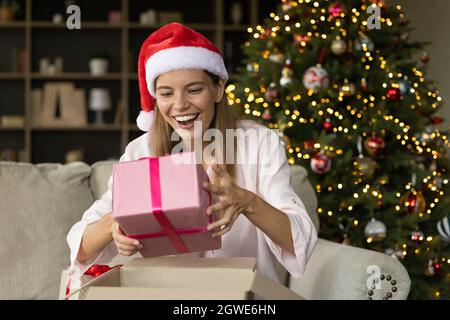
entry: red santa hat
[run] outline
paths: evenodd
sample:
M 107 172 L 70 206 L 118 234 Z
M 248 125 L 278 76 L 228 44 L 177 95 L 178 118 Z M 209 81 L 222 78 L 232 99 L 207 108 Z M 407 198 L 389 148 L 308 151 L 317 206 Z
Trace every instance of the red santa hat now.
M 137 119 L 137 126 L 143 131 L 150 131 L 153 121 L 155 86 L 155 79 L 160 75 L 166 72 L 183 69 L 194 69 L 205 70 L 220 77 L 222 79 L 228 81 L 228 74 L 222 57 L 219 50 L 206 38 L 199 33 L 179 23 L 171 23 L 162 27 L 150 35 L 144 42 L 140 51 L 138 63 L 138 75 L 142 109 Z

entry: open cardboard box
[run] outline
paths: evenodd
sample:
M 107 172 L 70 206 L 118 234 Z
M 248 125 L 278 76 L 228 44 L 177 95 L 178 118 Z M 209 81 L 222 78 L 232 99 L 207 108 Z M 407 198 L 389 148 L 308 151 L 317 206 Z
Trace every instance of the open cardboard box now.
M 142 259 L 136 258 L 122 267 L 113 269 L 89 282 L 89 287 L 85 296 L 85 300 L 138 299 L 174 300 L 193 299 L 215 300 L 219 299 L 224 300 L 283 299 L 303 299 L 299 295 L 256 270 L 256 259 L 243 257 L 231 258 L 204 258 L 172 256 Z

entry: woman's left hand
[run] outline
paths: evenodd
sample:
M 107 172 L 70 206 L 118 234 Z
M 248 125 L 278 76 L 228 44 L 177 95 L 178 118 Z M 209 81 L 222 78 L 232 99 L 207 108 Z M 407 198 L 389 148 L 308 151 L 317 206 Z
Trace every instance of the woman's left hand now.
M 247 190 L 243 189 L 236 185 L 234 181 L 227 171 L 216 163 L 214 162 L 210 165 L 215 175 L 214 183 L 204 182 L 203 187 L 206 190 L 217 195 L 218 201 L 207 209 L 207 214 L 210 215 L 215 212 L 219 212 L 220 216 L 220 219 L 208 225 L 208 230 L 220 229 L 212 234 L 213 237 L 218 237 L 229 231 L 240 214 L 246 212 L 253 199 L 254 194 Z

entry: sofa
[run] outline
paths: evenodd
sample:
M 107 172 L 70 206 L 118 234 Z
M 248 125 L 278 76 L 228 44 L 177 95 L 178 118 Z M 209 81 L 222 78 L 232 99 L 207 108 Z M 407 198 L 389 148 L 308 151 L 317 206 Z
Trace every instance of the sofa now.
M 66 164 L 51 163 L 37 164 L 6 162 L 0 162 L 0 257 L 0 299 L 57 299 L 59 294 L 61 273 L 69 264 L 69 249 L 66 242 L 66 236 L 72 225 L 79 220 L 86 209 L 105 192 L 108 178 L 111 174 L 113 161 L 101 161 L 90 166 L 81 162 Z M 308 262 L 305 274 L 300 278 L 291 278 L 284 268 L 274 259 L 280 281 L 291 289 L 307 299 L 407 299 L 410 287 L 410 279 L 406 270 L 400 262 L 385 254 L 319 239 L 311 258 Z M 319 220 L 316 213 L 317 201 L 314 191 L 307 179 L 307 171 L 299 166 L 291 166 L 293 188 L 304 202 L 308 212 L 317 229 L 319 228 Z M 117 256 L 110 265 L 127 262 L 130 257 Z

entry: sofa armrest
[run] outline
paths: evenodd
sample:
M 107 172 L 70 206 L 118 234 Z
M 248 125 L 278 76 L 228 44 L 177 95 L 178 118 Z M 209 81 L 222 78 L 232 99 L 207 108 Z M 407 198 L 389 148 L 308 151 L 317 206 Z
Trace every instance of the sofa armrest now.
M 325 240 L 320 238 L 309 261 L 304 276 L 297 278 L 289 277 L 289 288 L 308 299 L 372 299 L 376 300 L 383 299 L 390 299 L 401 300 L 407 298 L 410 288 L 410 278 L 404 266 L 397 260 L 385 254 L 365 249 L 340 244 Z

